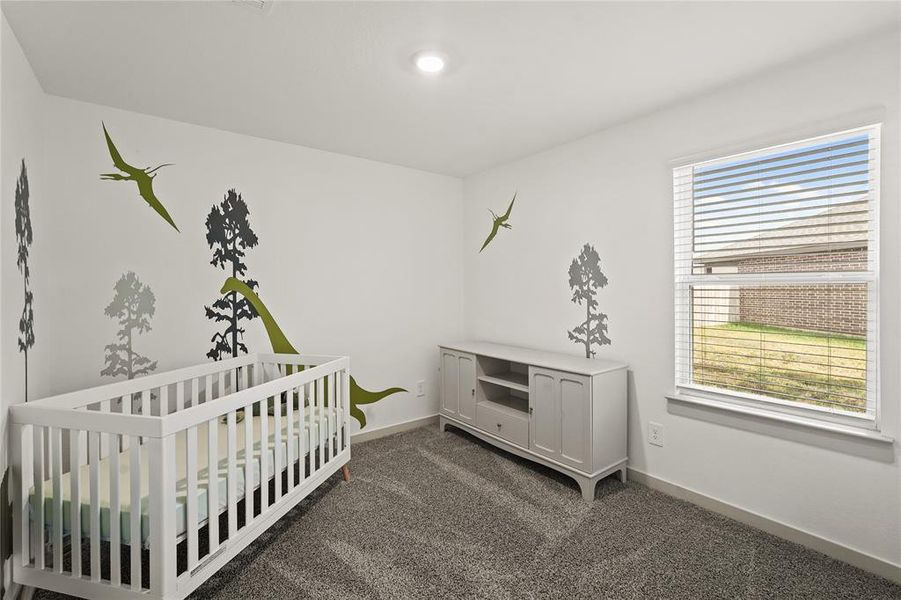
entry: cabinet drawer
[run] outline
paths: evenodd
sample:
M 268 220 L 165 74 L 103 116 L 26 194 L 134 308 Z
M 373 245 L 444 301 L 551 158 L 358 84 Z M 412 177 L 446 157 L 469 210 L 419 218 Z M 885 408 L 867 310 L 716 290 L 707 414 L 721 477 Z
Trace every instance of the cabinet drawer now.
M 476 424 L 479 429 L 497 436 L 524 448 L 528 448 L 529 440 L 529 424 L 528 415 L 514 409 L 488 401 L 478 403 L 476 409 Z

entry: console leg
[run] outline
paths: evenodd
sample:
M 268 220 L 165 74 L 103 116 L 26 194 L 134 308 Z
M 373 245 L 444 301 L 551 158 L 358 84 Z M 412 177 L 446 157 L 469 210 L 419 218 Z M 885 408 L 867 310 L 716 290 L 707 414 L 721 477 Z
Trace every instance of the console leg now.
M 346 483 L 350 481 L 350 472 L 349 468 L 346 464 L 341 467 L 343 479 Z
M 577 477 L 576 480 L 580 487 L 582 496 L 585 501 L 592 502 L 595 500 L 596 480 L 592 478 Z
M 627 469 L 626 467 L 622 467 L 619 472 L 620 480 L 623 484 L 627 482 Z

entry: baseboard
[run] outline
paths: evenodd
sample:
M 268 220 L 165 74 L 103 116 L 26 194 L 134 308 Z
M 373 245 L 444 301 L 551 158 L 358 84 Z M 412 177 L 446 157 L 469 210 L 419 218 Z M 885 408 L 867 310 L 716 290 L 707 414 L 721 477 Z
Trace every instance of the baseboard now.
M 629 467 L 629 476 L 632 481 L 730 518 L 783 539 L 803 546 L 892 581 L 901 585 L 901 566 L 863 552 L 845 546 L 814 534 L 692 490 L 671 482 Z
M 414 429 L 432 424 L 437 425 L 438 421 L 438 414 L 427 416 L 395 424 L 375 429 L 360 431 L 352 434 L 352 443 L 359 443 Z

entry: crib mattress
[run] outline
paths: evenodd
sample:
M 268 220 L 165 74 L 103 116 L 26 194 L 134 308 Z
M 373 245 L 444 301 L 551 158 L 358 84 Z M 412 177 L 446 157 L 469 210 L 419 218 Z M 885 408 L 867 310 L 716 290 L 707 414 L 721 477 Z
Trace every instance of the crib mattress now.
M 321 411 L 327 411 L 328 425 L 326 433 L 335 434 L 337 425 L 336 410 L 307 407 L 303 433 L 298 431 L 298 422 L 294 421 L 292 440 L 295 457 L 303 456 L 300 449 L 315 450 L 320 443 L 319 426 Z M 208 517 L 209 456 L 208 451 L 207 424 L 197 426 L 197 499 L 198 525 L 205 523 Z M 175 511 L 177 535 L 181 536 L 186 532 L 188 487 L 186 475 L 186 435 L 176 435 L 176 460 L 178 477 L 176 485 L 176 506 Z M 129 450 L 120 453 L 119 470 L 120 535 L 123 545 L 131 540 L 130 464 Z M 109 455 L 100 461 L 99 469 L 100 531 L 102 540 L 110 540 L 110 468 L 111 460 Z M 227 507 L 227 474 L 228 470 L 227 425 L 220 422 L 218 426 L 218 455 L 217 459 L 219 512 Z M 279 452 L 281 466 L 287 465 L 287 424 L 283 415 L 279 448 L 275 448 L 275 418 L 268 416 L 267 470 L 266 482 L 274 476 L 275 452 Z M 141 541 L 146 542 L 149 535 L 149 478 L 148 451 L 141 449 Z M 84 464 L 80 470 L 80 516 L 82 537 L 90 537 L 90 466 Z M 243 499 L 245 492 L 245 423 L 237 423 L 236 480 L 236 498 Z M 260 486 L 260 458 L 261 416 L 253 416 L 253 455 L 251 459 L 251 490 Z M 65 473 L 61 478 L 63 525 L 64 535 L 71 531 L 71 494 L 70 473 Z M 48 480 L 43 483 L 45 524 L 51 524 L 53 509 L 53 481 Z M 30 506 L 33 514 L 37 501 L 32 487 Z

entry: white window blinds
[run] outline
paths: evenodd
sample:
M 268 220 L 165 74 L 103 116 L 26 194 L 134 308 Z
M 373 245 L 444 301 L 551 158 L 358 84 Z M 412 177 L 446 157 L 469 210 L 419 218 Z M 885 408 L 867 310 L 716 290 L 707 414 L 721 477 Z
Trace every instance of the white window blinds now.
M 858 129 L 674 169 L 675 221 L 676 386 L 744 403 L 766 403 L 769 407 L 839 419 L 876 419 L 878 410 L 877 399 L 879 125 Z

